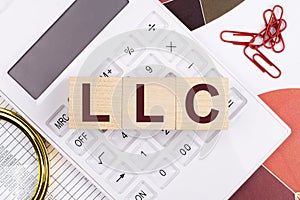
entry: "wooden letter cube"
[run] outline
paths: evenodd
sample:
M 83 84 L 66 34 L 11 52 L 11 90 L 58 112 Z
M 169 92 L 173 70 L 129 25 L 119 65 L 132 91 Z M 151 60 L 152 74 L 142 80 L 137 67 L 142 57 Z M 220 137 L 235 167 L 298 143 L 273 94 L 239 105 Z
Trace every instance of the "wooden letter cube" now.
M 123 129 L 157 129 L 155 130 L 164 129 L 175 129 L 175 111 L 176 107 L 175 96 L 175 78 L 123 78 L 123 96 L 122 123 Z
M 121 129 L 121 115 L 122 83 L 122 78 L 109 78 L 75 77 L 71 77 L 69 81 L 69 93 L 70 97 L 69 106 L 69 114 L 70 118 L 69 127 L 75 129 Z M 109 121 L 96 121 L 100 119 L 107 120 Z M 83 94 L 87 94 L 85 100 L 84 99 Z M 85 112 L 84 114 L 83 109 Z
M 176 129 L 180 130 L 215 130 L 228 129 L 228 80 L 225 78 L 220 79 L 218 78 L 186 78 L 182 79 L 178 78 L 176 81 L 176 93 L 177 97 L 176 118 Z

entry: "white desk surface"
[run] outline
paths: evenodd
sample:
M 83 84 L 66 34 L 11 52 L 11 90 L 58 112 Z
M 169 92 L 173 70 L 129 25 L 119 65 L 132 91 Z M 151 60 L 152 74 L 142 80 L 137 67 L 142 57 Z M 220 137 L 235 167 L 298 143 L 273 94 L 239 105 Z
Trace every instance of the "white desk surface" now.
M 299 18 L 300 20 L 300 1 L 292 0 L 293 1 L 275 0 L 271 1 L 265 0 L 247 0 L 228 13 L 203 27 L 197 29 L 193 32 L 202 43 L 207 46 L 210 51 L 227 67 L 233 72 L 235 76 L 255 94 L 259 94 L 275 90 L 287 88 L 300 88 L 300 56 L 299 52 L 300 44 L 298 37 L 300 33 Z M 270 78 L 266 73 L 262 73 L 253 63 L 244 56 L 243 51 L 243 46 L 238 46 L 227 43 L 221 41 L 219 35 L 222 30 L 232 30 L 252 32 L 258 32 L 264 28 L 263 13 L 265 9 L 272 8 L 276 4 L 281 5 L 284 9 L 284 13 L 283 17 L 287 22 L 287 29 L 283 32 L 283 36 L 286 46 L 284 52 L 277 54 L 270 50 L 262 49 L 266 56 L 281 69 L 282 73 L 281 77 L 277 79 Z

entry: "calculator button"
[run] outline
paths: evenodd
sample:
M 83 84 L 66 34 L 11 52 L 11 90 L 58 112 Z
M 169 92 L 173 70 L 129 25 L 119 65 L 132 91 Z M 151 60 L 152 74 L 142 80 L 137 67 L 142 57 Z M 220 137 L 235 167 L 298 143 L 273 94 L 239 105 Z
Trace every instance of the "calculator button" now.
M 79 155 L 83 155 L 86 151 L 94 145 L 97 140 L 97 136 L 95 131 L 77 131 L 74 133 L 72 133 L 71 137 L 67 140 L 67 144 L 75 153 Z
M 214 138 L 218 136 L 219 133 L 220 135 L 220 130 L 216 130 L 212 131 L 209 131 L 206 138 L 205 143 L 210 143 Z
M 92 76 L 107 77 L 119 77 L 124 73 L 120 66 L 115 63 L 115 62 L 110 59 L 106 59 L 103 63 L 100 64 L 96 70 L 92 75 Z
M 185 75 L 188 76 L 197 76 L 202 75 L 204 70 L 205 70 L 208 65 L 208 61 L 199 53 L 194 50 L 192 50 L 184 57 L 187 59 L 183 59 L 176 65 L 176 69 L 177 69 Z M 189 62 L 186 61 L 188 60 Z
M 164 76 L 167 77 L 175 77 L 173 78 L 177 77 L 174 73 L 170 72 Z
M 126 172 L 131 171 L 133 170 L 125 163 L 121 163 L 117 168 L 118 169 L 125 169 L 124 171 L 120 171 L 116 170 L 112 171 L 106 179 L 110 186 L 119 193 L 125 192 L 123 191 L 130 186 L 137 177 L 137 175 L 129 173 Z
M 203 143 L 209 143 L 213 138 L 217 136 L 217 134 L 221 131 L 219 130 L 209 130 L 205 131 L 194 131 L 195 133 L 199 138 L 202 142 Z
M 136 166 L 138 169 L 142 169 L 142 170 L 146 169 L 149 164 L 151 164 L 153 157 L 153 153 L 157 152 L 158 149 L 148 140 L 144 139 L 140 139 L 136 141 L 136 142 L 133 146 L 133 150 L 131 151 L 132 155 L 131 157 L 133 162 Z
M 205 77 L 209 78 L 222 77 L 222 75 L 215 69 L 210 69 L 205 75 Z
M 193 132 L 195 132 L 195 133 L 199 138 L 202 142 L 202 143 L 205 142 L 206 138 L 207 140 L 208 132 L 210 131 L 206 131 L 198 130 Z
M 147 28 L 148 30 L 153 31 L 157 30 L 158 28 L 163 29 L 167 28 L 168 27 L 168 23 L 158 14 L 154 11 L 153 11 L 137 26 L 140 28 Z M 153 26 L 148 26 L 151 24 Z
M 116 160 L 116 156 L 106 145 L 102 144 L 87 158 L 87 160 L 86 161 L 93 170 L 100 174 L 101 174 Z
M 246 104 L 247 103 L 247 99 L 235 88 L 231 88 L 229 92 L 229 100 L 228 104 L 229 110 L 229 119 L 233 119 Z
M 165 147 L 173 140 L 177 137 L 180 131 L 170 130 L 161 130 L 158 134 L 153 137 L 160 145 Z
M 157 185 L 162 189 L 164 189 L 171 181 L 175 179 L 175 178 L 179 173 L 179 169 L 169 161 L 166 159 L 165 158 L 164 163 L 160 164 L 162 166 L 166 166 L 161 168 L 160 168 L 150 174 L 150 179 Z
M 115 52 L 121 52 L 120 55 L 122 55 L 118 60 L 117 62 L 122 66 L 132 67 L 130 66 L 142 55 L 143 51 L 139 50 L 139 49 L 143 47 L 143 44 L 135 37 L 131 35 L 127 37 L 125 41 L 121 42 L 121 43 L 115 50 Z
M 152 39 L 154 39 L 158 37 L 158 33 L 157 30 L 162 29 L 166 29 L 168 26 L 168 24 L 166 20 L 165 20 L 158 14 L 154 11 L 153 10 L 138 26 L 138 28 L 142 29 L 146 29 L 145 31 L 153 32 L 153 36 Z
M 172 156 L 176 159 L 178 159 L 178 162 L 185 166 L 189 164 L 198 153 L 201 149 L 201 145 L 190 135 L 188 135 L 186 139 L 182 140 L 177 144 L 173 150 Z
M 135 130 L 140 133 L 139 139 L 147 139 L 152 138 L 160 132 L 159 130 Z
M 178 55 L 182 55 L 187 48 L 188 43 L 177 33 L 171 33 L 166 36 L 158 43 L 159 47 L 159 48 L 163 49 L 169 53 L 165 55 L 165 58 L 170 62 L 176 61 L 176 60 L 178 57 Z
M 142 155 L 146 157 L 148 155 L 146 154 L 151 154 L 156 152 L 157 150 L 157 148 L 149 141 L 145 139 L 138 139 L 136 143 L 134 144 L 133 149 L 131 153 L 138 154 Z
M 162 73 L 163 69 L 164 71 L 163 64 L 157 57 L 150 53 L 151 54 L 146 55 L 146 57 L 136 66 L 138 66 L 134 71 L 135 74 L 139 77 L 157 77 Z
M 66 106 L 61 106 L 50 118 L 46 123 L 50 129 L 54 131 L 58 136 L 63 136 L 69 130 L 68 128 L 68 124 L 69 120 L 68 111 Z
M 138 137 L 139 133 L 134 131 L 133 133 L 133 131 L 129 134 L 127 131 L 123 130 L 115 130 L 111 132 L 111 133 L 108 137 L 109 142 L 110 142 L 116 146 L 119 149 L 123 151 L 129 147 L 136 139 Z
M 127 200 L 152 200 L 156 198 L 157 194 L 146 182 L 143 181 L 139 183 L 126 197 Z
M 205 142 L 201 150 L 199 156 L 200 154 L 200 159 L 203 159 L 207 157 L 213 150 L 220 138 L 222 133 L 220 130 L 215 130 L 217 131 L 212 131 L 207 137 Z

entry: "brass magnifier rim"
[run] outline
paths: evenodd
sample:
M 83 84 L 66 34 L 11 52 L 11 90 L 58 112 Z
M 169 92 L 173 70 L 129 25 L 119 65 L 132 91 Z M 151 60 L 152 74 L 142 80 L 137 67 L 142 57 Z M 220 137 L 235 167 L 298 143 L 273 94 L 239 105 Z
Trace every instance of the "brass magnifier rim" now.
M 32 196 L 31 197 L 32 200 L 40 200 L 45 198 L 47 191 L 49 183 L 50 176 L 49 167 L 49 163 L 47 151 L 44 143 L 42 139 L 36 130 L 22 117 L 18 114 L 6 109 L 2 108 L 0 108 L 0 119 L 11 123 L 20 129 L 26 136 L 30 141 L 35 150 L 38 163 L 38 178 L 35 190 Z

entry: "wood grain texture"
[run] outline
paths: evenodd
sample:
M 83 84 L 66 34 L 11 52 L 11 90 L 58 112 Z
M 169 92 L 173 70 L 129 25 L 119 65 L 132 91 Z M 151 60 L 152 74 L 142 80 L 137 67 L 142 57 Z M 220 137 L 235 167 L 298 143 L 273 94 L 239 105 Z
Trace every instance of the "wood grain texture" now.
M 181 130 L 215 130 L 228 129 L 228 80 L 225 78 L 176 78 L 176 94 L 177 98 L 176 117 L 176 129 Z M 209 84 L 215 87 L 220 95 L 213 97 L 207 92 L 205 91 L 200 91 L 195 94 L 194 98 L 193 105 L 186 106 L 187 95 L 191 88 L 199 84 Z M 188 115 L 187 110 L 189 106 L 193 108 L 198 116 L 207 116 L 210 112 L 212 108 L 218 110 L 218 114 L 215 120 L 210 123 L 198 123 L 192 120 L 190 116 Z
M 122 83 L 122 78 L 111 78 L 77 77 L 71 77 L 69 83 L 69 92 L 70 96 L 69 101 L 69 113 L 70 119 L 69 127 L 76 129 L 121 129 L 121 115 Z M 82 83 L 90 83 L 90 115 L 110 115 L 110 122 L 82 122 Z
M 69 127 L 73 129 L 133 129 L 156 130 L 166 129 L 171 130 L 215 130 L 228 129 L 228 80 L 225 78 L 116 78 L 108 77 L 102 78 L 80 77 L 71 77 L 69 83 L 69 116 L 70 118 Z M 193 111 L 195 117 L 206 117 L 213 109 L 217 110 L 216 118 L 209 122 L 212 118 L 208 117 L 209 121 L 204 123 L 193 119 L 188 109 Z M 203 85 L 208 84 L 214 87 L 218 95 L 211 97 L 210 93 L 204 90 L 194 91 L 193 86 Z M 87 91 L 83 85 L 89 84 L 89 94 L 84 96 L 88 96 L 88 100 L 83 100 L 83 91 Z M 109 122 L 99 122 L 99 115 L 109 115 Z M 192 91 L 193 95 L 188 105 L 187 101 L 187 95 Z M 87 113 L 91 120 L 87 120 L 83 121 L 83 113 Z M 89 102 L 88 106 L 82 102 Z M 140 90 L 141 86 L 144 89 Z
M 123 78 L 123 116 L 122 124 L 124 129 L 171 129 L 175 129 L 175 110 L 176 106 L 175 99 L 175 78 Z M 164 120 L 164 123 L 158 122 L 149 123 L 143 122 L 136 122 L 137 115 L 136 114 L 136 84 L 144 84 L 144 101 L 145 107 L 144 111 L 145 115 L 158 116 L 163 116 Z

